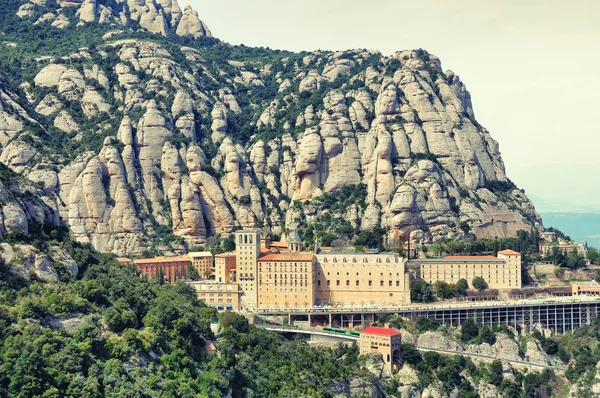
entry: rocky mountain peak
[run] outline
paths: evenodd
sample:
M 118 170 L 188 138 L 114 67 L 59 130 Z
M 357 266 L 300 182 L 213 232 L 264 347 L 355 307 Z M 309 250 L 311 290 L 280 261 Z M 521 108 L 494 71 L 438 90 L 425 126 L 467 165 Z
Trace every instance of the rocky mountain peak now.
M 541 228 L 541 220 L 527 196 L 508 179 L 498 144 L 476 120 L 470 93 L 454 71 L 443 71 L 440 59 L 421 49 L 400 51 L 391 56 L 364 49 L 296 53 L 231 45 L 209 38 L 211 33 L 192 8 L 181 10 L 175 0 L 67 0 L 59 2 L 27 0 L 8 9 L 9 22 L 2 26 L 4 58 L 0 58 L 0 161 L 39 184 L 58 198 L 56 209 L 79 241 L 92 243 L 97 249 L 123 254 L 175 252 L 222 237 L 240 228 L 257 228 L 284 238 L 293 230 L 308 248 L 319 237 L 323 246 L 348 244 L 364 231 L 389 247 L 451 239 L 514 236 L 518 230 Z M 63 43 L 59 49 L 46 45 L 48 34 Z
M 182 11 L 176 0 L 134 0 L 120 1 L 98 0 L 61 0 L 57 1 L 45 0 L 29 0 L 20 6 L 17 15 L 21 18 L 28 18 L 41 13 L 34 23 L 39 24 L 49 24 L 62 30 L 74 22 L 79 26 L 83 26 L 87 23 L 95 23 L 140 29 L 166 36 L 170 31 L 180 36 L 196 39 L 202 37 L 212 37 L 211 33 L 206 24 L 199 19 L 198 13 L 188 6 Z M 73 8 L 75 12 L 75 18 L 70 18 Z

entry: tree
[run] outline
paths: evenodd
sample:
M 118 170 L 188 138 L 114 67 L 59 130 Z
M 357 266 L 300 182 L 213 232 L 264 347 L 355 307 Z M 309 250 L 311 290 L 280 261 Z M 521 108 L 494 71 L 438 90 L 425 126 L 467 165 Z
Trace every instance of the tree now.
M 594 264 L 598 264 L 600 261 L 600 255 L 597 249 L 593 247 L 589 247 L 588 250 L 587 257 L 593 265 Z
M 229 235 L 222 243 L 223 250 L 227 251 L 231 251 L 235 249 L 235 239 L 233 235 Z
M 461 340 L 466 342 L 471 341 L 471 340 L 476 338 L 479 334 L 479 328 L 478 326 L 473 319 L 469 318 L 465 320 L 466 321 L 462 324 L 461 331 Z
M 490 371 L 488 375 L 488 379 L 489 383 L 499 387 L 503 380 L 503 371 L 502 362 L 499 360 L 494 360 L 490 366 Z
M 454 297 L 456 293 L 456 286 L 452 284 L 450 284 L 444 281 L 436 281 L 434 284 L 434 291 L 437 297 L 441 299 L 449 299 Z
M 411 301 L 416 302 L 433 302 L 433 289 L 431 285 L 423 281 L 418 281 L 413 283 L 411 287 Z
M 478 276 L 473 278 L 472 284 L 475 289 L 482 290 L 487 288 L 488 286 L 486 282 L 482 277 Z
M 465 296 L 469 288 L 467 280 L 463 279 L 459 279 L 456 284 L 456 292 L 458 296 Z
M 600 270 L 597 270 L 595 274 L 595 281 L 600 283 Z
M 419 364 L 422 360 L 422 356 L 415 346 L 411 344 L 403 343 L 401 353 L 402 351 L 402 358 L 404 362 L 411 365 L 415 365 Z
M 188 279 L 195 281 L 200 279 L 200 275 L 198 271 L 194 266 L 190 264 L 188 267 Z

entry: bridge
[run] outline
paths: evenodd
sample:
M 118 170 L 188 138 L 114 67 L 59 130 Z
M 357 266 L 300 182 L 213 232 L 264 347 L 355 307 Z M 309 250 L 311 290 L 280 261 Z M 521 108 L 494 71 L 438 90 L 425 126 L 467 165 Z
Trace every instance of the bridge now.
M 543 369 L 563 370 L 566 368 L 545 364 L 533 363 L 528 361 L 511 359 L 490 356 L 462 351 L 448 350 L 422 346 L 417 346 L 417 350 L 424 352 L 431 351 L 449 355 L 460 355 L 486 361 L 502 360 L 509 363 L 514 366 Z M 303 334 L 313 336 L 324 336 L 349 342 L 359 342 L 359 336 L 354 336 L 340 333 L 325 331 L 321 329 L 313 328 L 308 329 L 295 327 L 270 325 L 254 325 L 257 327 L 278 333 Z
M 322 308 L 300 309 L 271 309 L 254 312 L 256 324 L 275 317 L 280 319 L 286 317 L 289 324 L 310 328 L 327 326 L 345 328 L 364 327 L 378 320 L 381 315 L 388 314 L 395 315 L 415 321 L 421 318 L 435 319 L 443 324 L 460 325 L 470 318 L 482 326 L 500 326 L 505 325 L 515 327 L 523 324 L 533 329 L 537 323 L 557 333 L 564 333 L 589 324 L 600 314 L 600 300 L 592 297 L 555 298 L 547 300 L 543 299 L 473 303 L 416 304 L 395 308 Z
M 273 331 L 279 333 L 283 333 L 304 334 L 314 336 L 320 336 L 333 337 L 337 339 L 352 341 L 359 341 L 359 336 L 333 332 L 325 331 L 321 329 L 313 328 L 302 328 L 281 326 L 271 325 L 255 325 L 255 326 L 266 330 Z

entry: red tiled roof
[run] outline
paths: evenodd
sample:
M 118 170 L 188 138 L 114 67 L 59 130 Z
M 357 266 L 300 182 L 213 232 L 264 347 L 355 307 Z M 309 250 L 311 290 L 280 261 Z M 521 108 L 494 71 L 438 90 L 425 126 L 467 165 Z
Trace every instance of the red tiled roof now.
M 272 243 L 271 241 L 271 246 L 274 247 L 282 248 L 286 248 L 288 247 L 288 243 L 287 242 L 273 241 Z
M 134 260 L 132 260 L 128 258 L 119 257 L 115 259 L 117 260 L 115 261 L 118 261 L 120 263 L 130 263 Z
M 507 250 L 499 251 L 498 254 L 507 255 L 521 255 L 521 253 L 508 249 Z
M 379 327 L 369 326 L 361 331 L 361 333 L 372 334 L 390 336 L 400 335 L 401 333 L 397 331 L 392 329 Z
M 496 259 L 496 257 L 489 255 L 485 256 L 446 256 L 443 258 L 448 259 Z
M 142 259 L 138 259 L 133 262 L 136 264 L 149 264 L 158 263 L 181 262 L 191 262 L 190 258 L 186 255 L 182 255 L 184 256 L 168 257 L 162 257 L 164 256 L 154 258 Z
M 280 254 L 272 253 L 263 256 L 258 259 L 258 261 L 311 261 L 315 255 L 312 253 L 290 253 Z

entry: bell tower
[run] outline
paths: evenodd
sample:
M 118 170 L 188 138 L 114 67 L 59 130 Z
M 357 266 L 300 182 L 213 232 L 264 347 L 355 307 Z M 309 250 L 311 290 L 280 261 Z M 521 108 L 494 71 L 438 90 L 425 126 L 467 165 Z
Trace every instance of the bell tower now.
M 250 230 L 242 230 L 235 233 L 236 251 L 236 265 L 237 279 L 243 292 L 241 303 L 242 308 L 248 308 L 255 309 L 257 306 L 258 274 L 257 266 L 260 253 L 261 242 L 260 231 Z

